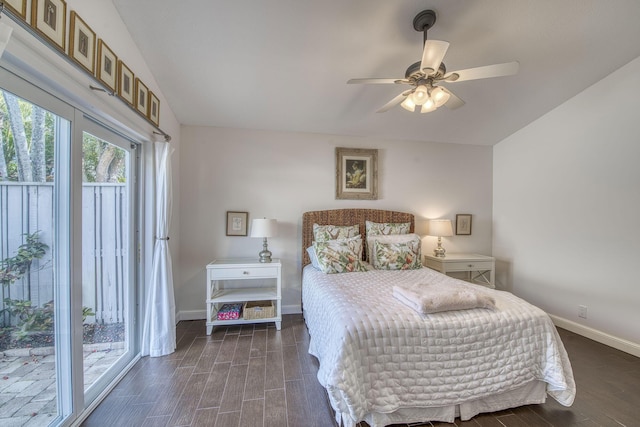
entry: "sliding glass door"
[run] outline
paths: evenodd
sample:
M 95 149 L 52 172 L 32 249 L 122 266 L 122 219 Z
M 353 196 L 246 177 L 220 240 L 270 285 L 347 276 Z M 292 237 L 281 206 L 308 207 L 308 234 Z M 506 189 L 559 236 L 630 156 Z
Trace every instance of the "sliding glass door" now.
M 83 113 L 0 67 L 0 293 L 0 351 L 4 354 L 0 368 L 0 425 L 27 425 L 31 426 L 68 425 L 130 364 L 138 352 L 136 296 L 138 271 L 136 261 L 138 208 L 136 178 L 138 160 L 135 145 L 124 136 L 87 117 Z

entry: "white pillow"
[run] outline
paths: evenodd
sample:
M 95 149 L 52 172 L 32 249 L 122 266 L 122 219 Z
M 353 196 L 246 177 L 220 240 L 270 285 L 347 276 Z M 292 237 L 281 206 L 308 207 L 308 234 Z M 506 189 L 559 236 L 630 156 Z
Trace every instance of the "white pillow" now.
M 319 270 L 321 270 L 315 250 L 313 246 L 309 246 L 306 250 L 309 256 L 311 263 L 313 267 Z

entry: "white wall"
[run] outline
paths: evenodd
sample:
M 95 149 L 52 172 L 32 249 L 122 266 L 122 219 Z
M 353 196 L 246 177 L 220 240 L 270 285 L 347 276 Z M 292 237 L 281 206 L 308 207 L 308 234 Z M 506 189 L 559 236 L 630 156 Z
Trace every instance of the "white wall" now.
M 640 98 L 640 57 L 528 126 L 494 146 L 493 253 L 499 260 L 498 279 L 502 286 L 558 317 L 570 327 L 604 341 L 620 338 L 640 346 L 640 281 L 638 271 L 640 264 Z M 578 305 L 588 306 L 587 319 L 578 318 Z
M 280 235 L 269 240 L 269 247 L 275 256 L 283 259 L 283 307 L 289 311 L 299 310 L 301 273 L 301 218 L 304 211 L 351 207 L 400 210 L 414 213 L 417 218 L 455 218 L 456 213 L 473 213 L 473 235 L 443 238 L 445 247 L 449 252 L 470 251 L 489 254 L 491 249 L 492 147 L 409 142 L 301 133 L 286 133 L 206 127 L 182 127 L 181 164 L 180 277 L 176 286 L 177 307 L 183 318 L 200 318 L 204 317 L 205 265 L 215 258 L 236 257 L 256 257 L 263 245 L 260 239 L 225 236 L 226 210 L 248 211 L 250 218 L 263 217 L 277 218 L 280 225 Z M 374 148 L 379 150 L 379 201 L 335 200 L 335 147 Z M 435 246 L 435 238 L 427 237 L 423 239 L 423 251 L 430 252 Z

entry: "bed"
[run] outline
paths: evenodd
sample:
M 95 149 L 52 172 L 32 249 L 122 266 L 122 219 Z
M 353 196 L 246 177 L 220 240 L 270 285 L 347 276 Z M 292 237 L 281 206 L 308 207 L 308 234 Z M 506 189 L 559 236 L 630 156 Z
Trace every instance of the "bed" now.
M 456 417 L 467 420 L 480 413 L 497 411 L 524 405 L 543 403 L 548 394 L 564 406 L 570 406 L 575 396 L 575 384 L 569 360 L 558 334 L 548 315 L 540 309 L 509 293 L 466 283 L 421 266 L 405 270 L 373 269 L 370 262 L 377 261 L 365 235 L 367 221 L 377 224 L 407 224 L 404 233 L 411 234 L 415 229 L 414 215 L 401 212 L 367 209 L 340 209 L 303 213 L 302 252 L 303 268 L 302 293 L 303 314 L 310 336 L 309 352 L 319 360 L 318 381 L 325 388 L 339 425 L 353 427 L 362 420 L 373 427 L 399 423 L 436 421 L 453 423 Z M 363 271 L 329 274 L 312 265 L 308 247 L 323 248 L 314 242 L 314 225 L 357 226 L 361 236 Z M 426 285 L 470 289 L 495 303 L 491 309 L 477 308 L 422 314 L 393 296 L 403 286 Z M 329 244 L 357 238 L 340 236 Z

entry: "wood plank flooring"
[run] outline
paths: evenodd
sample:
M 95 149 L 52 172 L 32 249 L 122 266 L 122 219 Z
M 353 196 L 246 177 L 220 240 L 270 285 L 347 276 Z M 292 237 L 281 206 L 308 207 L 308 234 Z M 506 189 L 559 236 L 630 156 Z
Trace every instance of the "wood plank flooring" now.
M 323 388 L 317 383 L 316 374 L 318 366 L 316 359 L 308 354 L 308 335 L 301 315 L 283 316 L 282 331 L 277 331 L 273 325 L 258 324 L 215 329 L 211 336 L 206 336 L 204 321 L 180 322 L 177 327 L 178 349 L 174 354 L 159 358 L 142 358 L 87 419 L 82 426 L 131 426 L 316 427 L 335 426 L 334 417 Z M 466 422 L 456 419 L 456 426 L 516 427 L 527 426 L 591 427 L 596 426 L 640 426 L 640 359 L 563 330 L 559 330 L 572 363 L 578 391 L 574 405 L 570 408 L 563 407 L 549 397 L 545 404 L 527 406 L 490 414 L 481 414 Z M 452 426 L 445 423 L 424 423 L 411 426 Z

